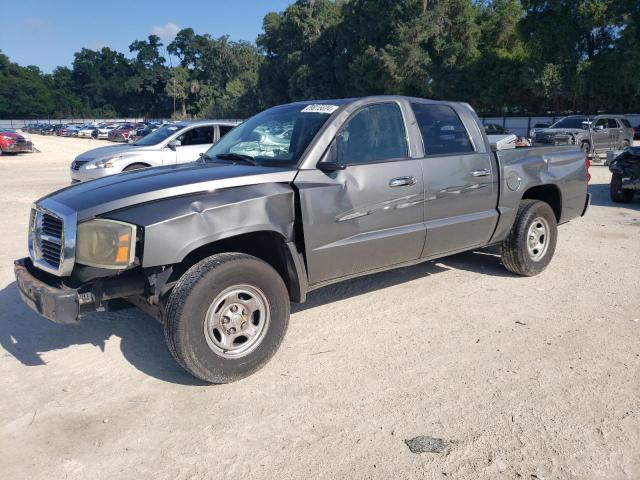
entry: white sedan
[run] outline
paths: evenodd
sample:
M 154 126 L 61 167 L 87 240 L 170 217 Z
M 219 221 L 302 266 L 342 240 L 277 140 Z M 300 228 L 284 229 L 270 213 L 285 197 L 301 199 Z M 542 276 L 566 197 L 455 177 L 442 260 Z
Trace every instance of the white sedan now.
M 100 139 L 107 139 L 111 131 L 119 127 L 121 125 L 117 124 L 111 124 L 98 128 L 97 138 Z

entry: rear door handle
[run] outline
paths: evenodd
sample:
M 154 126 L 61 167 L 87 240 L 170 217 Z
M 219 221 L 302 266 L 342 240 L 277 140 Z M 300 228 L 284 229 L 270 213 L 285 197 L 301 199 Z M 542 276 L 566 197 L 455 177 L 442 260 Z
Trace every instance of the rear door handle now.
M 415 178 L 412 176 L 404 176 L 400 177 L 392 178 L 389 182 L 389 187 L 393 187 L 410 186 L 414 185 L 416 182 Z
M 483 169 L 479 170 L 476 170 L 471 172 L 473 177 L 485 177 L 490 175 L 490 170 L 488 169 Z

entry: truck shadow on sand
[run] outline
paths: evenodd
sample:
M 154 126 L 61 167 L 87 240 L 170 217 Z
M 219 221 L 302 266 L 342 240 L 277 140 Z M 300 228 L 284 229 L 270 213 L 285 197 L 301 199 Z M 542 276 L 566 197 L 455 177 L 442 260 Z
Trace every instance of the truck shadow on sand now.
M 183 385 L 204 385 L 204 383 L 191 376 L 175 363 L 164 342 L 162 325 L 138 309 L 129 309 L 103 314 L 88 314 L 79 325 L 57 325 L 43 318 L 24 305 L 14 282 L 0 291 L 0 345 L 11 355 L 26 366 L 37 366 L 47 364 L 41 354 L 77 345 L 89 344 L 97 347 L 104 351 L 108 340 L 114 335 L 121 338 L 120 347 L 125 358 L 137 369 L 160 380 Z
M 175 362 L 165 345 L 162 325 L 136 308 L 100 314 L 88 314 L 79 325 L 58 325 L 44 319 L 24 305 L 14 282 L 0 291 L 0 344 L 9 354 L 26 366 L 41 366 L 47 364 L 42 354 L 76 345 L 91 344 L 105 351 L 108 340 L 113 336 L 119 337 L 122 354 L 134 367 L 148 375 L 167 382 L 185 385 L 206 385 L 184 371 Z M 310 293 L 306 304 L 292 304 L 292 314 L 338 300 L 342 300 L 454 269 L 466 270 L 486 275 L 503 276 L 513 276 L 501 266 L 499 256 L 489 250 L 482 250 L 458 255 L 351 280 L 323 288 Z
M 498 248 L 494 247 L 487 248 L 454 255 L 408 267 L 402 267 L 392 270 L 353 279 L 324 287 L 309 293 L 305 304 L 292 304 L 292 313 L 299 312 L 335 301 L 346 299 L 407 282 L 453 269 L 468 271 L 484 275 L 519 278 L 519 276 L 511 273 L 502 266 Z

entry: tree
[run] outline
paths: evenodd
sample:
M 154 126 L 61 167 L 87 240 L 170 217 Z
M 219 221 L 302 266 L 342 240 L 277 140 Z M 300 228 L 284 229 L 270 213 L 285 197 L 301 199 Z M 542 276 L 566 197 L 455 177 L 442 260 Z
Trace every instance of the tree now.
M 175 115 L 175 104 L 176 100 L 181 101 L 181 118 L 187 117 L 186 104 L 190 91 L 189 73 L 185 67 L 175 67 L 171 69 L 169 78 L 166 84 L 166 94 L 174 99 L 174 117 Z

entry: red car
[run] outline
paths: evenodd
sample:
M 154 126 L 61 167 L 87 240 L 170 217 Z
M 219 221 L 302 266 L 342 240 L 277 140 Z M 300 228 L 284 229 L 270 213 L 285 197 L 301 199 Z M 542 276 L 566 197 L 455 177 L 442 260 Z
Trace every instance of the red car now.
M 139 124 L 124 124 L 108 133 L 108 138 L 110 141 L 119 142 L 128 142 L 129 138 L 129 135 L 139 127 Z
M 13 129 L 0 129 L 0 155 L 8 153 L 32 152 L 33 148 L 32 143 L 23 136 L 19 134 Z

